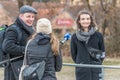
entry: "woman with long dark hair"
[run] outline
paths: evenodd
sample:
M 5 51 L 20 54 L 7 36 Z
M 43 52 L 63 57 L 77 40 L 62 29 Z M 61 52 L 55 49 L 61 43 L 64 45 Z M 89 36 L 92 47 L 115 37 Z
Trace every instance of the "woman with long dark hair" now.
M 73 61 L 77 64 L 97 64 L 101 65 L 103 61 L 103 60 L 105 57 L 105 49 L 104 44 L 103 37 L 101 33 L 97 31 L 97 27 L 95 22 L 91 14 L 88 10 L 81 10 L 78 15 L 76 21 L 77 28 L 76 32 L 72 35 L 71 42 L 71 54 Z M 76 80 L 99 80 L 101 77 L 101 69 L 97 68 L 88 68 L 76 67 L 75 73 L 76 75 Z M 99 57 L 97 57 L 93 58 L 91 54 L 92 53 L 94 54 L 95 51 L 95 56 L 98 52 L 99 54 L 100 52 Z

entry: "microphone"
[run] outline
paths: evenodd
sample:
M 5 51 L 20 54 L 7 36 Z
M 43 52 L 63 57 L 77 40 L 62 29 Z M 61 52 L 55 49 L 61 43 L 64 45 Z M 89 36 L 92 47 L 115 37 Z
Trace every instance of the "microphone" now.
M 65 42 L 71 38 L 71 34 L 70 33 L 66 33 L 64 36 L 63 40 L 60 41 L 60 43 L 64 44 Z

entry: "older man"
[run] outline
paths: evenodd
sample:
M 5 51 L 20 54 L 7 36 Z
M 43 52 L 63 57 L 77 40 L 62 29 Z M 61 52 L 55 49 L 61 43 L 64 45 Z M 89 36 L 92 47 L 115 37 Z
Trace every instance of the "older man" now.
M 19 13 L 18 17 L 17 17 L 15 22 L 8 28 L 5 35 L 5 39 L 3 43 L 3 49 L 7 55 L 8 53 L 9 55 L 10 59 L 11 58 L 24 55 L 25 47 L 26 43 L 31 35 L 34 33 L 33 27 L 32 26 L 35 19 L 35 14 L 37 14 L 37 10 L 30 6 L 26 5 L 25 5 L 21 7 Z M 20 69 L 22 65 L 23 60 L 23 56 L 22 58 L 20 58 L 16 60 L 10 62 L 9 65 L 6 66 L 5 71 L 4 80 L 18 80 Z M 18 37 L 20 37 L 20 33 L 21 34 L 21 38 L 19 41 Z M 18 30 L 15 29 L 19 29 L 19 33 Z

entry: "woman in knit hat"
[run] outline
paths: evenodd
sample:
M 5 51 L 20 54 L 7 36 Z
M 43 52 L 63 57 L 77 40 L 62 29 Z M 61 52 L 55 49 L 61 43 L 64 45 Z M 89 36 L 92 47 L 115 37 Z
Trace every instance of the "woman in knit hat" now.
M 101 33 L 96 30 L 97 28 L 91 13 L 87 10 L 81 10 L 78 14 L 76 21 L 77 28 L 76 32 L 72 35 L 71 40 L 71 54 L 73 61 L 77 64 L 97 64 L 101 65 L 103 61 L 103 60 L 105 57 L 105 50 L 103 37 Z M 99 68 L 90 68 L 76 67 L 75 74 L 76 72 L 76 80 L 101 80 L 101 78 L 102 78 L 100 74 L 101 74 L 101 69 Z M 94 52 L 98 54 L 99 52 L 99 56 L 94 56 L 94 57 L 90 55 L 92 54 L 97 55 L 95 54 L 94 53 Z
M 32 40 L 29 44 L 28 49 L 31 50 L 28 55 L 29 59 L 28 57 L 28 63 L 29 65 L 34 63 L 39 62 L 44 60 L 46 62 L 45 66 L 45 70 L 43 76 L 42 75 L 42 80 L 57 80 L 55 72 L 58 71 L 60 71 L 62 67 L 62 57 L 59 45 L 59 41 L 58 40 L 55 36 L 52 31 L 52 26 L 50 21 L 46 18 L 42 18 L 37 21 L 36 29 L 36 33 L 32 36 Z M 29 80 L 39 80 L 37 76 L 35 76 L 31 79 Z

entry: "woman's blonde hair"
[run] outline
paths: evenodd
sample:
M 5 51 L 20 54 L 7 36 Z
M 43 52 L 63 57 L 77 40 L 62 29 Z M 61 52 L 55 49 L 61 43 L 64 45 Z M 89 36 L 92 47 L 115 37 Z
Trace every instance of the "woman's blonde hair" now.
M 56 37 L 54 33 L 53 32 L 49 34 L 51 38 L 50 43 L 51 43 L 51 47 L 54 55 L 58 55 L 59 53 L 59 41 Z M 34 39 L 37 34 L 36 32 L 35 34 L 33 34 L 31 38 Z
M 49 35 L 51 36 L 51 40 L 50 41 L 52 49 L 54 53 L 54 55 L 58 55 L 59 51 L 59 41 L 56 37 L 54 33 L 53 32 Z

